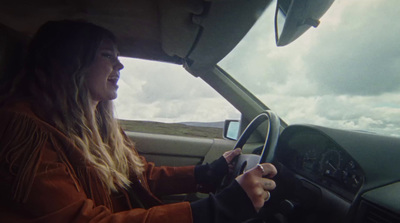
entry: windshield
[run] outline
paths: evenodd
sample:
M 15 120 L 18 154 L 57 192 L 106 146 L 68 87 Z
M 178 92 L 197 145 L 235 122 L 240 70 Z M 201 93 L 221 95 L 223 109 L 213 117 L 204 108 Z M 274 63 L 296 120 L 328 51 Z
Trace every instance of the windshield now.
M 247 88 L 289 124 L 306 123 L 346 129 L 369 131 L 381 134 L 400 136 L 400 41 L 398 41 L 400 34 L 400 2 L 395 0 L 372 0 L 358 1 L 336 0 L 328 11 L 321 19 L 321 23 L 317 29 L 312 28 L 299 38 L 287 46 L 277 47 L 275 43 L 273 22 L 275 6 L 270 6 L 249 33 L 233 51 L 218 64 Z

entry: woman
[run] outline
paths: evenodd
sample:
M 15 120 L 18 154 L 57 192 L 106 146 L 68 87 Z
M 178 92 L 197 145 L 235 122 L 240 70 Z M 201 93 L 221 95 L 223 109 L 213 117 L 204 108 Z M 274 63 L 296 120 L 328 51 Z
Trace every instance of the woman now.
M 119 73 L 123 66 L 118 59 L 118 52 L 115 38 L 111 32 L 95 25 L 80 21 L 49 22 L 42 26 L 32 40 L 27 54 L 26 65 L 10 90 L 12 96 L 1 102 L 0 119 L 0 161 L 1 165 L 0 218 L 6 222 L 191 222 L 226 222 L 243 221 L 254 216 L 269 197 L 269 191 L 275 188 L 274 181 L 261 176 L 273 177 L 277 172 L 272 164 L 263 164 L 238 177 L 232 184 L 220 193 L 203 200 L 191 203 L 185 202 L 163 205 L 157 196 L 171 194 L 192 192 L 215 185 L 228 170 L 228 165 L 237 154 L 241 153 L 239 149 L 225 153 L 223 157 L 209 165 L 181 167 L 156 167 L 139 156 L 113 116 L 112 100 L 117 97 Z

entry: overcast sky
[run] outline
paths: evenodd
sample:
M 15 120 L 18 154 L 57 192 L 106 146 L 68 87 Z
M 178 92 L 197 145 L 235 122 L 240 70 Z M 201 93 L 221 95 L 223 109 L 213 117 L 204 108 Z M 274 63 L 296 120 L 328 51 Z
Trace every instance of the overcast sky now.
M 276 47 L 273 31 L 273 10 L 267 11 L 251 33 L 244 40 L 220 65 L 248 88 L 268 106 L 290 124 L 301 123 L 309 123 L 340 128 L 366 130 L 392 135 L 400 136 L 400 0 L 336 0 L 330 9 L 322 18 L 319 27 L 308 31 L 296 41 L 285 47 Z M 193 77 L 179 66 L 167 64 L 159 65 L 152 62 L 131 60 L 123 58 L 125 68 L 121 74 L 119 96 L 116 102 L 118 117 L 126 119 L 150 120 L 169 122 L 192 121 L 219 121 L 229 118 L 239 118 L 238 112 L 201 80 Z

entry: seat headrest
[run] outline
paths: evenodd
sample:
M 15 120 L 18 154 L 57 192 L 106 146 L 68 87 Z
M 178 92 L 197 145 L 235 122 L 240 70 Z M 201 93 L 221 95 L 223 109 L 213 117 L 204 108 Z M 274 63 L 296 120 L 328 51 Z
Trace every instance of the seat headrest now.
M 22 68 L 23 58 L 24 58 L 28 43 L 28 38 L 20 33 L 10 28 L 0 24 L 0 83 L 4 83 L 5 81 L 10 79 Z

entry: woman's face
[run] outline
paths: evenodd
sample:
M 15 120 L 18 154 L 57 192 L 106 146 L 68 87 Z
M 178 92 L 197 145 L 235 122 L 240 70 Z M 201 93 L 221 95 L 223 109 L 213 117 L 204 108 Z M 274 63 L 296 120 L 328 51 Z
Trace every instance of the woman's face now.
M 93 63 L 89 66 L 86 80 L 86 84 L 90 93 L 92 102 L 97 104 L 97 103 L 104 100 L 114 100 L 117 96 L 117 91 L 118 87 L 117 83 L 119 79 L 120 75 L 120 70 L 124 67 L 118 59 L 119 53 L 117 49 L 115 44 L 109 39 L 104 39 L 101 43 L 98 51 L 97 52 Z

